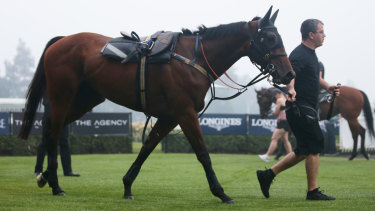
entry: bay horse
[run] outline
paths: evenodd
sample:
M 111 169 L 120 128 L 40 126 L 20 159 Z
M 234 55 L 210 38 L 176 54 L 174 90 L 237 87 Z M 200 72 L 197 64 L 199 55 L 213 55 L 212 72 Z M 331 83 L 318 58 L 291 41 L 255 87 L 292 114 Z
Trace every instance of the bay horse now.
M 369 160 L 369 158 L 365 150 L 365 137 L 366 129 L 360 125 L 358 121 L 358 117 L 361 113 L 362 109 L 364 111 L 365 121 L 371 137 L 375 137 L 374 127 L 373 122 L 373 116 L 372 111 L 367 95 L 362 91 L 355 88 L 350 87 L 346 86 L 340 86 L 340 96 L 335 98 L 333 102 L 334 102 L 332 109 L 332 116 L 339 114 L 345 119 L 347 120 L 352 136 L 354 142 L 353 146 L 353 150 L 349 160 L 353 160 L 357 155 L 357 151 L 358 137 L 361 136 L 361 152 L 366 159 Z M 260 115 L 263 117 L 267 116 L 270 112 L 271 106 L 274 100 L 274 87 L 269 88 L 263 88 L 257 91 L 256 89 L 258 105 L 259 103 Z M 330 102 L 324 101 L 319 104 L 320 110 L 319 115 L 321 120 L 326 120 L 327 118 L 330 106 Z
M 51 105 L 51 116 L 47 123 L 48 148 L 48 169 L 38 177 L 38 184 L 41 188 L 48 182 L 53 195 L 66 195 L 58 183 L 57 170 L 57 142 L 63 126 L 79 118 L 98 104 L 107 99 L 136 111 L 141 111 L 158 119 L 150 132 L 137 157 L 123 178 L 124 190 L 123 198 L 134 199 L 131 188 L 144 162 L 160 141 L 174 128 L 179 124 L 195 152 L 197 159 L 203 166 L 211 193 L 226 203 L 234 203 L 233 199 L 226 195 L 213 170 L 210 157 L 204 142 L 197 113 L 203 109 L 205 96 L 212 83 L 207 76 L 192 66 L 173 58 L 167 64 L 149 64 L 148 84 L 146 99 L 146 109 L 137 106 L 137 64 L 133 63 L 122 64 L 101 56 L 101 50 L 112 38 L 92 33 L 81 33 L 73 35 L 52 39 L 47 45 L 41 57 L 36 72 L 28 90 L 23 123 L 19 136 L 27 140 L 36 110 L 44 93 L 47 90 Z M 226 24 L 210 28 L 200 27 L 198 31 L 193 32 L 186 30 L 179 37 L 175 46 L 174 52 L 187 58 L 193 58 L 196 53 L 195 62 L 207 71 L 208 75 L 216 79 L 213 70 L 219 76 L 223 74 L 237 61 L 242 57 L 247 56 L 255 63 L 260 66 L 260 70 L 272 75 L 274 83 L 288 84 L 295 76 L 277 29 L 274 25 L 278 10 L 271 16 L 272 6 L 263 18 L 255 18 L 251 21 Z M 201 39 L 200 48 L 195 52 L 196 39 Z

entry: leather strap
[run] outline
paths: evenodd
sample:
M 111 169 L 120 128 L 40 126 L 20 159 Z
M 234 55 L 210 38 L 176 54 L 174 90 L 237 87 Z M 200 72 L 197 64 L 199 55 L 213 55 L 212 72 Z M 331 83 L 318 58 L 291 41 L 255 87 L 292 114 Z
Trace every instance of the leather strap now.
M 145 77 L 146 69 L 146 56 L 144 55 L 142 55 L 140 63 L 140 82 L 139 80 L 140 86 L 140 94 L 141 106 L 144 112 L 145 110 L 146 112 L 146 81 Z M 151 35 L 150 35 L 144 40 L 149 40 L 151 37 Z
M 204 68 L 196 63 L 191 62 L 191 60 L 180 55 L 176 53 L 172 52 L 172 57 L 180 61 L 193 67 L 203 74 L 204 75 L 211 81 L 209 82 L 213 82 L 214 81 L 213 77 L 209 74 L 208 73 Z

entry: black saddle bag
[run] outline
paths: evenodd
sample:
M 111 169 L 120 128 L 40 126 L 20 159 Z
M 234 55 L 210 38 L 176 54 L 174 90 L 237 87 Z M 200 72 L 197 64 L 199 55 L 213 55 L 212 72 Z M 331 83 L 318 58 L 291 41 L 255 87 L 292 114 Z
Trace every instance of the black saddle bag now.
M 290 101 L 286 102 L 287 110 L 291 109 L 294 115 L 304 118 L 308 123 L 318 122 L 319 120 L 319 118 L 318 113 L 316 109 L 308 105 L 302 104 L 295 102 L 288 102 Z

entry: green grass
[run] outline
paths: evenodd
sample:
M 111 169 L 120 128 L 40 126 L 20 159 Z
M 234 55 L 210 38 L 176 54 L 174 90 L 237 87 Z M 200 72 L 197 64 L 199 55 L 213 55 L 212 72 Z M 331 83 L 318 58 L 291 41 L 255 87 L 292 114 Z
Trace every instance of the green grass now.
M 216 210 L 360 210 L 373 210 L 375 206 L 375 175 L 374 160 L 367 161 L 362 158 L 349 162 L 347 158 L 337 157 L 321 157 L 319 180 L 320 187 L 329 195 L 337 197 L 336 201 L 311 202 L 305 201 L 306 191 L 306 177 L 303 162 L 277 176 L 276 180 L 271 187 L 269 200 L 262 196 L 255 174 L 256 169 L 273 166 L 274 162 L 265 163 L 254 155 L 211 154 L 212 162 L 218 178 L 227 194 L 235 200 L 236 204 L 232 205 L 224 204 L 210 193 L 203 169 L 194 154 L 163 154 L 158 147 L 156 153 L 151 154 L 143 166 L 133 185 L 134 200 L 122 200 L 123 190 L 122 178 L 138 154 L 80 155 L 72 155 L 73 170 L 81 174 L 79 178 L 66 177 L 62 176 L 62 168 L 58 169 L 59 181 L 61 186 L 67 194 L 65 197 L 52 196 L 51 189 L 47 186 L 41 189 L 37 187 L 33 171 L 35 163 L 35 157 L 0 157 L 0 210 Z M 138 146 L 133 148 L 140 150 Z

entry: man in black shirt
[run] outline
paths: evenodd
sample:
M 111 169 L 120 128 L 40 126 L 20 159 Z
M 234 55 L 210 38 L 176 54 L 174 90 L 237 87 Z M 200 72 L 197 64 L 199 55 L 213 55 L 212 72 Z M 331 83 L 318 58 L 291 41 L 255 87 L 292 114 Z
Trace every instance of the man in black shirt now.
M 321 86 L 330 93 L 335 92 L 339 97 L 339 86 L 331 86 L 323 79 L 320 76 L 318 59 L 314 50 L 322 45 L 325 37 L 323 24 L 320 20 L 314 19 L 308 19 L 303 22 L 301 26 L 302 43 L 293 50 L 289 58 L 297 77 L 287 86 L 293 97 L 287 96 L 288 100 L 287 105 L 289 107 L 287 111 L 287 119 L 296 138 L 297 144 L 295 150 L 287 155 L 270 169 L 257 171 L 257 175 L 263 195 L 267 198 L 269 197 L 269 189 L 273 179 L 278 174 L 304 160 L 306 169 L 308 192 L 305 200 L 334 200 L 335 198 L 323 194 L 319 189 L 317 182 L 319 163 L 319 156 L 324 147 L 324 139 L 318 121 L 318 114 L 316 110 L 318 103 L 318 97 Z

